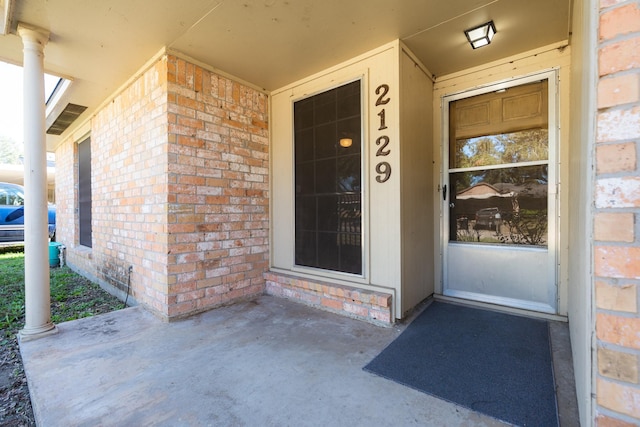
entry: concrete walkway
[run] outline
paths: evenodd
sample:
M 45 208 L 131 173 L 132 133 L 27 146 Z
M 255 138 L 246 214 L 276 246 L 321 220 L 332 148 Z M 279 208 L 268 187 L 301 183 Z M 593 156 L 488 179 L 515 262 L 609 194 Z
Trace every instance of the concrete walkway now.
M 426 426 L 501 426 L 501 422 L 366 372 L 361 369 L 402 332 L 403 326 L 384 328 L 313 309 L 287 300 L 264 296 L 254 301 L 217 309 L 175 323 L 164 323 L 139 307 L 60 324 L 58 334 L 20 344 L 36 419 L 40 426 L 369 426 L 375 425 Z

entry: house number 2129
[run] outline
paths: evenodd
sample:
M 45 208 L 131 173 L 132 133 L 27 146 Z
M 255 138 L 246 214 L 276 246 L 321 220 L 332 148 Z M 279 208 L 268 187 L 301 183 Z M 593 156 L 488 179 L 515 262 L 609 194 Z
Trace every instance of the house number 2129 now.
M 390 98 L 388 97 L 389 89 L 389 85 L 386 84 L 382 84 L 375 89 L 375 93 L 377 96 L 375 104 L 376 107 L 381 107 L 377 114 L 379 118 L 379 124 L 378 131 L 383 131 L 387 129 L 386 122 L 386 113 L 385 106 L 390 102 Z M 375 180 L 379 183 L 384 183 L 391 177 L 391 165 L 386 161 L 381 161 L 376 164 L 375 169 L 377 175 Z M 376 140 L 376 146 L 378 147 L 376 151 L 376 157 L 386 157 L 392 152 L 388 147 L 390 140 L 389 136 L 382 134 Z

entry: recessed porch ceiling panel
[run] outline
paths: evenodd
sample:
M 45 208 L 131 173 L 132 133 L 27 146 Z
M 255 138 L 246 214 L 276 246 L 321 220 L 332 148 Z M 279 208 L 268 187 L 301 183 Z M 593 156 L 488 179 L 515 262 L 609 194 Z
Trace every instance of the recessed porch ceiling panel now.
M 212 9 L 219 5 L 219 0 L 190 0 L 185 4 L 171 0 L 138 1 L 130 0 L 88 1 L 64 0 L 24 0 L 17 3 L 14 22 L 23 22 L 49 30 L 51 34 L 49 42 L 45 48 L 45 68 L 47 72 L 96 85 L 97 92 L 106 96 L 126 80 L 155 53 L 185 32 Z M 18 36 L 13 35 L 0 38 L 0 57 L 15 63 L 22 63 L 22 43 Z
M 86 116 L 126 81 L 163 47 L 169 47 L 268 90 L 276 89 L 398 38 L 404 41 L 433 74 L 444 75 L 569 38 L 569 0 L 245 0 L 22 0 L 15 3 L 13 30 L 19 21 L 51 31 L 50 40 L 45 49 L 45 72 L 74 80 L 65 102 L 89 106 Z M 491 45 L 474 51 L 468 45 L 462 30 L 490 20 L 495 20 L 498 33 Z M 0 59 L 22 64 L 22 44 L 20 38 L 14 34 L 0 37 Z
M 502 0 L 423 32 L 403 39 L 406 44 L 423 62 L 434 75 L 439 76 L 473 67 L 565 40 L 569 39 L 569 1 L 545 0 Z M 497 33 L 490 45 L 476 50 L 471 49 L 463 31 L 490 20 L 495 22 Z
M 400 1 L 378 0 L 320 0 L 246 0 L 242 1 L 227 1 L 173 43 L 171 47 L 188 55 L 267 89 L 272 90 L 331 66 L 398 38 L 402 39 L 481 9 L 497 0 L 404 0 Z M 465 40 L 461 29 L 460 36 Z

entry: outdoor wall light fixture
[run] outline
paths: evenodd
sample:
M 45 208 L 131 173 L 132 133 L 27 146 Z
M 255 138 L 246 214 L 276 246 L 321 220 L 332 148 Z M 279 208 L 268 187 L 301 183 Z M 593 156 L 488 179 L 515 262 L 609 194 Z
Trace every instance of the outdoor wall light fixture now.
M 467 38 L 473 49 L 476 49 L 486 45 L 490 44 L 492 39 L 496 32 L 495 26 L 492 20 L 486 23 L 471 29 L 465 30 L 464 32 Z
M 347 148 L 351 146 L 353 142 L 352 138 L 344 137 L 339 140 L 340 147 Z

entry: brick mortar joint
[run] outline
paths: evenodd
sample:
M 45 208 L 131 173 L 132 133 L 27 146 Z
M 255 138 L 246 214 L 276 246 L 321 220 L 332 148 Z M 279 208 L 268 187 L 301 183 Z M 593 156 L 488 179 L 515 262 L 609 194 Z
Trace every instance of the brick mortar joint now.
M 627 0 L 618 3 L 603 7 L 601 5 L 599 8 L 599 12 L 600 16 L 601 16 L 606 13 L 616 9 L 631 5 L 636 4 L 636 0 Z
M 640 31 L 633 32 L 622 34 L 618 34 L 614 37 L 609 39 L 602 39 L 598 38 L 597 44 L 598 46 L 598 50 L 617 44 L 617 43 L 624 42 L 635 39 L 640 39 Z M 602 13 L 600 17 L 602 19 Z
M 630 103 L 611 105 L 613 106 L 598 108 L 597 111 L 596 122 L 603 122 L 607 119 L 601 116 L 605 115 L 609 113 L 622 112 L 631 112 L 632 110 L 640 108 L 640 102 L 630 102 Z M 596 141 L 597 143 L 618 142 L 633 142 L 638 141 L 634 138 L 630 138 L 628 139 L 619 140 L 613 141 Z M 637 69 L 639 76 L 640 74 L 640 68 Z
M 634 349 L 598 339 L 597 344 L 597 350 L 603 349 L 620 353 L 623 353 L 627 355 L 636 356 L 640 357 L 640 350 Z
M 634 241 L 622 240 L 608 240 L 601 238 L 599 239 L 594 239 L 594 246 L 603 247 L 610 247 L 623 248 L 636 247 L 640 246 L 640 243 L 637 237 Z M 628 278 L 628 280 L 633 280 L 633 278 Z
M 608 286 L 618 288 L 623 288 L 630 285 L 632 286 L 636 286 L 640 289 L 640 279 L 609 277 L 595 277 L 595 282 L 605 283 Z
M 614 411 L 603 406 L 598 405 L 595 418 L 597 422 L 600 415 L 601 416 L 618 421 L 619 420 L 627 423 L 631 426 L 637 425 L 637 419 L 628 416 Z M 604 424 L 602 425 L 606 426 L 609 424 Z
M 637 241 L 630 242 L 614 241 L 594 241 L 593 247 L 596 249 L 603 248 L 601 249 L 612 248 L 620 248 L 624 249 L 629 248 L 637 248 L 640 246 Z M 602 277 L 609 278 L 609 276 L 598 276 L 594 275 L 594 278 Z M 630 279 L 628 280 L 633 280 L 633 278 L 618 278 L 621 280 Z
M 601 314 L 605 315 L 609 317 L 614 317 L 619 319 L 632 320 L 636 320 L 640 318 L 639 313 L 619 311 L 597 307 L 596 308 L 596 315 Z M 609 342 L 607 341 L 602 341 L 599 337 L 598 340 L 604 342 Z M 637 350 L 640 351 L 640 349 Z
M 595 207 L 594 205 L 593 212 L 595 214 L 601 214 L 605 213 L 610 214 L 640 214 L 640 208 L 627 206 L 621 207 Z M 607 176 L 602 179 L 616 178 L 620 178 L 617 176 Z M 628 176 L 637 176 L 635 175 L 625 175 Z
M 606 376 L 603 375 L 599 373 L 597 373 L 597 377 L 600 381 L 604 381 L 608 383 L 628 388 L 639 389 L 640 391 L 640 384 L 627 382 L 622 380 Z
M 640 76 L 640 68 L 630 68 L 632 69 L 621 70 L 605 75 L 599 76 L 598 83 L 605 82 L 605 84 L 607 80 L 611 80 L 617 78 L 636 75 Z

